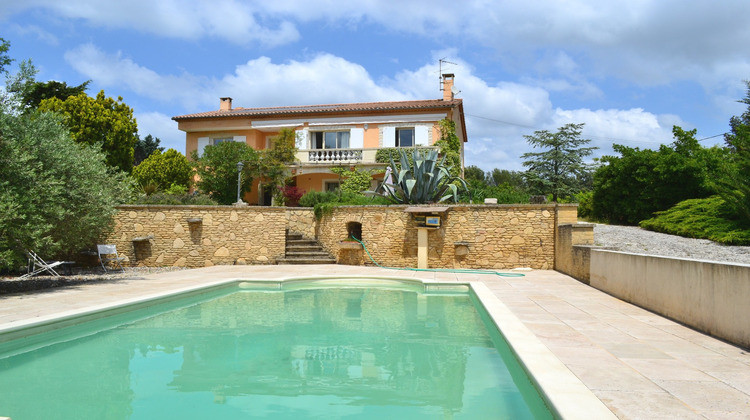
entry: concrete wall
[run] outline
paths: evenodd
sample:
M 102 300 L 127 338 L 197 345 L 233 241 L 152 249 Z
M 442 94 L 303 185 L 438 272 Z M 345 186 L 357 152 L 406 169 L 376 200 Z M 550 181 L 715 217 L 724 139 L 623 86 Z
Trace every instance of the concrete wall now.
M 712 335 L 750 349 L 750 265 L 719 263 L 660 257 L 592 249 L 590 260 L 590 285 L 614 296 L 670 318 Z
M 555 269 L 582 281 L 588 283 L 589 252 L 587 246 L 593 245 L 594 236 L 593 229 L 594 225 L 586 223 L 572 223 L 558 225 L 555 250 Z

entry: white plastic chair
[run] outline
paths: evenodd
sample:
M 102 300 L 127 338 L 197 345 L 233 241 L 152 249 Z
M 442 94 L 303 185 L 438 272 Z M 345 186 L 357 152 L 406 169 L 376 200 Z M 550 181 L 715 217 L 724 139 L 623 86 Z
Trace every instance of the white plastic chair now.
M 121 271 L 125 271 L 120 262 L 126 259 L 123 257 L 119 257 L 116 249 L 116 245 L 112 244 L 103 244 L 97 245 L 97 250 L 100 262 L 105 272 L 108 272 L 107 265 L 111 263 L 116 270 L 118 266 Z

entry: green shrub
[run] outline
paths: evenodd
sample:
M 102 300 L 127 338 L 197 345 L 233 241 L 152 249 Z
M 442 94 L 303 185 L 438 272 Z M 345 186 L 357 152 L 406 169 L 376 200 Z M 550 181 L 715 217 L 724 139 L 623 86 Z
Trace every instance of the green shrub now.
M 201 194 L 172 194 L 159 192 L 154 194 L 141 196 L 136 200 L 134 204 L 157 205 L 218 205 L 220 204 L 208 196 Z
M 727 245 L 750 245 L 750 225 L 747 220 L 741 219 L 734 216 L 732 210 L 720 196 L 713 196 L 705 199 L 691 199 L 683 201 L 666 211 L 657 212 L 655 217 L 642 221 L 639 225 L 646 229 L 686 237 L 707 239 Z
M 593 191 L 584 191 L 580 192 L 574 196 L 574 201 L 578 203 L 578 216 L 584 219 L 591 220 L 593 216 Z
M 303 207 L 313 207 L 317 204 L 321 203 L 338 201 L 339 197 L 338 193 L 329 191 L 325 191 L 321 192 L 317 191 L 309 191 L 302 196 L 299 201 L 299 205 Z
M 174 149 L 170 149 L 163 153 L 158 150 L 154 151 L 150 156 L 133 169 L 132 176 L 140 185 L 155 184 L 161 189 L 165 189 L 169 188 L 173 185 L 182 186 L 186 189 L 190 186 L 193 171 L 186 157 Z

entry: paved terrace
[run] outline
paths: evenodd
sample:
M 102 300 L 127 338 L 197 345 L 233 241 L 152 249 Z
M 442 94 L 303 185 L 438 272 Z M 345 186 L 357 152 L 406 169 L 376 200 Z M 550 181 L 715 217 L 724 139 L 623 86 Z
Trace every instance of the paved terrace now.
M 228 279 L 274 279 L 315 276 L 382 276 L 444 281 L 482 281 L 617 417 L 629 419 L 649 419 L 670 418 L 701 419 L 750 418 L 750 352 L 722 342 L 600 292 L 562 274 L 552 271 L 531 271 L 519 279 L 481 275 L 396 271 L 377 268 L 327 265 L 323 266 L 219 266 L 203 269 L 134 276 L 113 282 L 83 285 L 27 294 L 0 296 L 0 328 L 17 321 L 24 321 L 56 314 Z

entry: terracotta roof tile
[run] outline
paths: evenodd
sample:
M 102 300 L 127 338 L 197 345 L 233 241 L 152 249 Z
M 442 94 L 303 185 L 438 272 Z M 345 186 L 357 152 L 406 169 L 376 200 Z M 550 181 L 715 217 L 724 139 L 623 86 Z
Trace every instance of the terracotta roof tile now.
M 456 99 L 449 101 L 438 100 L 426 100 L 358 103 L 315 105 L 291 106 L 256 108 L 234 108 L 230 110 L 219 110 L 176 116 L 171 119 L 175 120 L 226 117 L 259 117 L 332 113 L 340 113 L 407 110 L 451 108 L 462 103 L 462 99 Z

